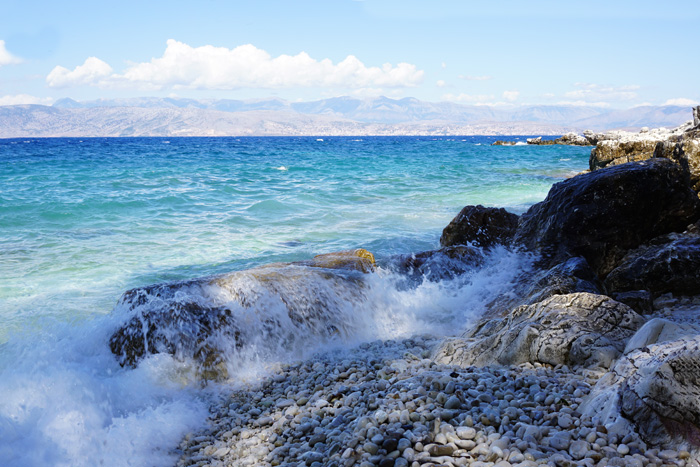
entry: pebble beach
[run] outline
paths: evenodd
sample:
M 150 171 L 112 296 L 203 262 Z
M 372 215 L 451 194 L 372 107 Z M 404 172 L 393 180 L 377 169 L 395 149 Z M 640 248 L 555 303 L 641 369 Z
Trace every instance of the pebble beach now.
M 283 366 L 256 384 L 231 392 L 211 407 L 207 430 L 188 434 L 180 445 L 178 466 L 308 466 L 415 467 L 422 466 L 527 467 L 539 465 L 566 466 L 698 466 L 687 451 L 650 449 L 636 433 L 608 430 L 597 417 L 583 416 L 578 407 L 603 373 L 599 371 L 528 363 L 509 367 L 462 368 L 434 363 L 430 358 L 438 339 L 431 337 L 415 337 L 410 339 L 367 343 L 350 350 L 319 354 L 305 361 Z

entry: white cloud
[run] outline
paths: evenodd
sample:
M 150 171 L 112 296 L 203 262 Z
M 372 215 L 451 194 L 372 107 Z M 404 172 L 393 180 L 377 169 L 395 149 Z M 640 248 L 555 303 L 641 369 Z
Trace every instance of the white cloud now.
M 507 101 L 512 102 L 516 100 L 519 96 L 520 92 L 518 91 L 504 91 L 502 95 L 503 98 Z
M 447 66 L 446 62 L 442 62 L 441 65 L 442 69 L 446 69 L 447 67 Z
M 112 74 L 111 66 L 92 56 L 81 66 L 72 71 L 57 66 L 47 77 L 48 86 L 57 87 L 86 84 L 101 87 L 122 87 L 126 86 L 155 89 L 217 89 L 318 87 L 329 88 L 393 88 L 417 86 L 422 81 L 424 72 L 412 64 L 400 63 L 394 66 L 388 63 L 378 67 L 366 67 L 359 59 L 351 55 L 335 65 L 330 59 L 314 60 L 305 51 L 293 56 L 287 55 L 272 57 L 266 51 L 249 44 L 230 49 L 208 45 L 195 47 L 171 39 L 167 41 L 167 46 L 162 57 L 154 58 L 149 62 L 138 63 L 129 67 L 121 74 Z
M 666 101 L 663 105 L 686 106 L 695 106 L 699 104 L 700 104 L 697 100 L 685 98 L 673 98 L 675 99 L 670 99 Z
M 0 66 L 6 65 L 13 64 L 21 63 L 21 59 L 11 54 L 6 48 L 4 40 L 0 40 Z
M 446 82 L 443 80 L 439 80 L 436 82 L 436 86 L 439 87 L 444 87 L 446 86 Z
M 563 95 L 569 99 L 573 99 L 577 101 L 591 102 L 630 101 L 639 98 L 636 92 L 641 86 L 633 85 L 628 85 L 616 87 L 589 83 L 576 83 L 573 85 L 579 89 L 567 92 Z
M 90 85 L 105 86 L 109 84 L 114 77 L 112 74 L 113 70 L 107 63 L 95 57 L 90 57 L 85 60 L 83 65 L 78 66 L 72 71 L 60 66 L 56 66 L 49 74 L 46 79 L 47 83 L 49 87 L 60 88 L 78 85 Z
M 15 105 L 37 104 L 44 105 L 49 105 L 54 102 L 54 98 L 41 98 L 25 94 L 21 94 L 17 95 L 12 95 L 0 96 L 0 106 Z
M 457 77 L 464 80 L 473 81 L 485 81 L 493 79 L 493 76 L 488 75 L 480 76 L 464 75 L 460 75 Z

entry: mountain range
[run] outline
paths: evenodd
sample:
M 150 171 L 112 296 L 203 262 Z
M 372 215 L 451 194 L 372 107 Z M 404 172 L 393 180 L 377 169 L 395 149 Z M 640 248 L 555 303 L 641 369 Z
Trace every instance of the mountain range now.
M 413 98 L 394 99 L 383 97 L 362 99 L 350 97 L 340 97 L 308 102 L 292 102 L 277 98 L 248 100 L 217 99 L 213 100 L 144 97 L 138 98 L 80 101 L 67 98 L 57 100 L 52 106 L 32 105 L 0 106 L 0 137 L 53 137 L 66 136 L 85 137 L 108 136 L 283 136 L 312 135 L 316 136 L 339 135 L 466 135 L 474 134 L 493 135 L 556 135 L 569 131 L 623 129 L 636 129 L 643 127 L 677 126 L 690 119 L 690 109 L 679 106 L 645 106 L 622 110 L 588 106 L 558 105 L 493 106 L 481 105 L 466 105 L 448 102 L 431 103 Z

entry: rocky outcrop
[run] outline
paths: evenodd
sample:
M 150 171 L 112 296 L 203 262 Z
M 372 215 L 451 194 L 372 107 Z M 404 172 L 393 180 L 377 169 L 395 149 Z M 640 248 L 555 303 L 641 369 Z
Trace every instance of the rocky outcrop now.
M 662 128 L 653 130 L 644 129 L 638 133 L 619 132 L 610 132 L 603 135 L 598 135 L 595 147 L 591 153 L 589 164 L 590 170 L 595 170 L 609 166 L 655 158 L 667 158 L 679 164 L 689 173 L 693 187 L 696 191 L 700 191 L 700 126 L 693 121 L 671 130 Z M 697 113 L 697 108 L 693 108 L 694 118 Z
M 584 413 L 604 415 L 604 423 L 613 423 L 620 415 L 630 422 L 647 443 L 669 447 L 680 444 L 697 448 L 700 444 L 700 335 L 700 329 L 689 325 L 681 326 L 662 320 L 649 321 L 630 341 L 632 347 L 597 384 L 582 409 Z
M 115 308 L 126 315 L 125 323 L 110 337 L 110 348 L 122 366 L 134 366 L 149 354 L 168 353 L 181 360 L 194 362 L 201 377 L 205 379 L 221 379 L 227 376 L 226 356 L 242 351 L 244 347 L 254 345 L 258 352 L 291 350 L 301 335 L 320 340 L 339 334 L 344 335 L 353 324 L 353 316 L 346 303 L 363 299 L 364 287 L 363 275 L 374 269 L 374 257 L 370 252 L 361 249 L 317 256 L 308 261 L 285 264 L 273 264 L 253 269 L 205 278 L 139 288 L 126 291 Z
M 512 141 L 497 140 L 492 143 L 492 146 L 512 146 L 516 145 L 516 142 Z
M 487 248 L 495 244 L 505 244 L 511 241 L 518 225 L 519 216 L 509 212 L 502 208 L 485 207 L 480 205 L 474 206 L 470 205 L 463 208 L 460 212 L 448 225 L 443 231 L 440 240 L 441 246 L 445 247 L 457 245 L 472 245 Z
M 582 136 L 572 132 L 569 132 L 553 140 L 543 140 L 542 137 L 532 138 L 526 140 L 527 144 L 534 145 L 562 145 L 585 146 L 589 146 L 594 144 L 586 135 L 586 133 Z
M 647 161 L 626 164 L 580 175 L 554 185 L 544 201 L 533 206 L 521 217 L 514 241 L 543 255 L 543 266 L 551 267 L 571 257 L 582 255 L 600 277 L 605 277 L 628 251 L 662 234 L 682 230 L 700 217 L 700 201 L 694 191 L 690 188 L 688 176 L 677 164 L 665 159 L 652 159 Z
M 645 320 L 630 308 L 606 296 L 587 293 L 576 293 L 565 295 L 555 295 L 535 304 L 521 306 L 502 318 L 482 320 L 460 338 L 446 340 L 436 352 L 435 358 L 437 362 L 462 366 L 477 365 L 517 365 L 523 362 L 608 367 L 622 353 L 628 340 Z
M 605 286 L 609 293 L 614 293 L 645 290 L 649 292 L 653 298 L 666 293 L 671 293 L 675 295 L 700 295 L 700 233 L 685 233 L 665 236 L 655 239 L 650 243 L 627 254 L 615 268 L 608 275 L 605 280 Z

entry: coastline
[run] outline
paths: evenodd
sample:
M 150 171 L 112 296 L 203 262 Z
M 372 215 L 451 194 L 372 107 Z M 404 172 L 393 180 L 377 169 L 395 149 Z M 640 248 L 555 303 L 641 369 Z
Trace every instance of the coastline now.
M 486 466 L 586 465 L 697 466 L 700 452 L 694 445 L 693 412 L 678 415 L 687 428 L 659 424 L 667 415 L 657 392 L 646 395 L 657 404 L 646 402 L 639 390 L 654 384 L 655 367 L 691 356 L 700 331 L 695 324 L 700 310 L 696 286 L 674 286 L 683 273 L 678 272 L 670 279 L 648 278 L 643 293 L 620 286 L 619 270 L 660 243 L 673 251 L 677 241 L 696 241 L 700 208 L 697 192 L 691 191 L 689 166 L 658 158 L 610 166 L 616 169 L 599 169 L 555 185 L 547 199 L 530 209 L 511 232 L 503 235 L 491 214 L 460 213 L 454 220 L 476 242 L 482 232 L 495 243 L 517 241 L 542 255 L 538 274 L 522 280 L 514 302 L 495 304 L 489 313 L 452 343 L 426 336 L 390 342 L 374 342 L 338 356 L 318 355 L 306 361 L 286 366 L 257 385 L 233 393 L 213 407 L 208 431 L 187 435 L 180 446 L 178 466 L 206 465 L 407 466 L 461 465 Z M 656 172 L 672 181 L 659 190 L 681 190 L 686 208 L 676 222 L 667 217 L 665 231 L 655 228 L 629 239 L 614 240 L 618 246 L 589 249 L 574 236 L 560 238 L 569 220 L 558 206 L 549 214 L 541 213 L 547 204 L 556 203 L 556 187 L 573 186 L 583 201 L 587 189 L 609 194 L 618 183 L 648 187 L 657 182 L 643 178 Z M 661 206 L 651 213 L 643 207 L 660 194 L 652 194 L 618 204 L 613 200 L 600 211 L 588 214 L 599 222 L 618 212 L 613 235 L 628 235 L 645 224 L 645 217 L 665 216 L 680 207 Z M 696 385 L 677 373 L 672 399 L 699 391 Z M 524 313 L 527 329 L 538 329 L 523 348 L 523 333 L 511 323 L 504 327 L 494 323 L 509 322 Z M 546 231 L 537 232 L 544 216 L 562 216 L 554 241 Z M 625 390 L 639 395 L 637 412 L 628 412 Z M 450 255 L 451 241 L 443 233 L 442 248 L 423 256 Z M 643 224 L 627 226 L 625 216 L 632 212 Z M 541 327 L 531 309 L 548 316 Z M 652 382 L 638 379 L 637 372 L 652 373 Z M 470 262 L 474 258 L 462 250 L 456 258 Z M 588 325 L 569 320 L 581 313 Z M 536 232 L 527 233 L 527 221 L 531 217 Z M 595 231 L 594 235 L 610 240 L 609 232 Z M 611 314 L 618 314 L 619 323 L 610 325 Z M 692 249 L 688 260 L 692 262 L 700 250 Z M 590 341 L 577 350 L 583 336 Z M 636 368 L 635 357 L 646 363 Z M 568 341 L 569 349 L 555 349 Z M 639 217 L 635 203 L 645 212 Z M 608 323 L 597 329 L 599 319 Z

